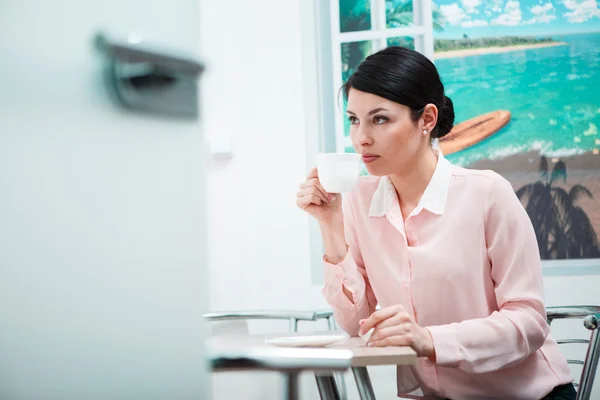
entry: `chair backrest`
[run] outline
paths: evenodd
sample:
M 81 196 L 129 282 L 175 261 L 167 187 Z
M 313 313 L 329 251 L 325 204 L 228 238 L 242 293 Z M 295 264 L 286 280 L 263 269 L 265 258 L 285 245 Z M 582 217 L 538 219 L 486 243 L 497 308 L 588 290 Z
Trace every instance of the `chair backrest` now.
M 578 383 L 574 383 L 577 389 L 577 400 L 589 400 L 591 395 L 594 380 L 600 355 L 600 331 L 599 327 L 600 315 L 600 306 L 565 306 L 561 307 L 547 307 L 547 320 L 550 325 L 554 319 L 583 319 L 583 324 L 585 328 L 591 331 L 589 339 L 557 339 L 558 344 L 587 344 L 586 357 L 582 360 L 567 359 L 568 364 L 582 365 L 582 372 Z
M 212 336 L 234 335 L 247 334 L 249 333 L 249 329 L 247 321 L 243 320 L 222 320 L 220 321 L 212 321 L 210 324 L 211 332 Z
M 225 333 L 240 333 L 244 328 L 240 329 L 240 324 L 244 324 L 247 333 L 248 328 L 247 323 L 248 320 L 285 320 L 289 321 L 289 332 L 298 332 L 298 325 L 300 321 L 315 322 L 324 319 L 328 321 L 328 330 L 333 331 L 338 330 L 336 325 L 332 310 L 326 309 L 325 310 L 307 311 L 273 310 L 249 310 L 229 311 L 213 312 L 202 315 L 204 319 L 211 322 L 213 326 L 213 335 L 219 335 Z M 348 395 L 346 389 L 345 380 L 342 373 L 336 373 L 335 377 L 340 400 L 346 400 Z M 237 327 L 232 327 L 231 323 L 238 323 Z M 236 329 L 239 332 L 231 332 Z
M 212 312 L 203 315 L 204 319 L 213 322 L 221 321 L 244 320 L 285 320 L 289 321 L 289 332 L 297 332 L 299 321 L 307 321 L 314 322 L 321 319 L 327 319 L 330 330 L 335 330 L 335 324 L 332 312 L 328 310 L 318 311 L 301 311 L 279 310 L 243 310 L 239 311 L 230 311 Z

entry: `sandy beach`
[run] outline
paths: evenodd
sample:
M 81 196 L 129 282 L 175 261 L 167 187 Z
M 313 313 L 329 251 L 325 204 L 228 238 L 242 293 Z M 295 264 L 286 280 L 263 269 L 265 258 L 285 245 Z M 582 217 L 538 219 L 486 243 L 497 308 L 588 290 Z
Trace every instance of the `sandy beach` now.
M 599 204 L 600 198 L 600 155 L 589 152 L 584 154 L 559 158 L 566 164 L 567 176 L 566 184 L 561 180 L 553 185 L 569 190 L 573 185 L 580 184 L 586 187 L 593 195 L 593 199 L 585 197 L 579 200 L 578 204 L 587 214 L 596 231 L 600 236 L 600 208 Z M 468 167 L 475 169 L 491 169 L 501 174 L 511 182 L 515 190 L 527 184 L 540 180 L 539 168 L 540 154 L 536 152 L 530 152 L 511 156 L 498 160 L 489 160 L 477 162 Z M 548 157 L 550 172 L 554 165 L 559 159 Z
M 434 53 L 434 58 L 438 59 L 465 57 L 486 54 L 493 54 L 509 52 L 523 50 L 568 45 L 564 42 L 552 42 L 550 43 L 530 44 L 509 46 L 466 49 L 438 52 Z

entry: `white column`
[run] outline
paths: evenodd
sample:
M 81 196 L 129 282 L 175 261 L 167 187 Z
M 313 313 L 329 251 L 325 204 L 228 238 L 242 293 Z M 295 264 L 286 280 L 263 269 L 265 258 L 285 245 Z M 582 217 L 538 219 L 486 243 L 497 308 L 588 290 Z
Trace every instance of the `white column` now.
M 333 83 L 332 87 L 333 93 L 333 97 L 337 102 L 340 87 L 343 83 L 342 78 L 342 72 L 340 27 L 340 19 L 339 0 L 330 0 L 330 22 L 332 49 L 331 50 L 333 74 Z M 334 118 L 336 142 L 336 147 L 338 152 L 343 152 L 344 150 L 343 114 L 342 114 L 341 106 L 339 107 L 334 107 Z
M 434 61 L 434 48 L 433 27 L 432 4 L 432 0 L 413 0 L 417 3 L 420 3 L 420 18 L 419 25 L 423 26 L 424 30 L 422 48 L 418 51 L 420 51 L 431 60 Z

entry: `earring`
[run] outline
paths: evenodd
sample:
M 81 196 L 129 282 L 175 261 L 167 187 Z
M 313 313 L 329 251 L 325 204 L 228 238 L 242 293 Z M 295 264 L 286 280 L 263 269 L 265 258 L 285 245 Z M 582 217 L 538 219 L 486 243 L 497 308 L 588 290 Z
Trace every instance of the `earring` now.
M 427 130 L 423 130 L 423 135 L 427 135 Z

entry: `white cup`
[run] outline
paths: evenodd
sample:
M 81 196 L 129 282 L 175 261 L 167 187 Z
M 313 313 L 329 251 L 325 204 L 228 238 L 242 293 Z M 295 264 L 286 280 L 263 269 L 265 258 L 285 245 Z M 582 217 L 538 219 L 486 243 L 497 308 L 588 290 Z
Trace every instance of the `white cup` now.
M 360 165 L 361 155 L 352 153 L 319 153 L 316 158 L 318 173 L 320 182 L 324 189 L 329 193 L 340 193 L 349 192 L 355 186 L 358 181 L 360 173 Z

